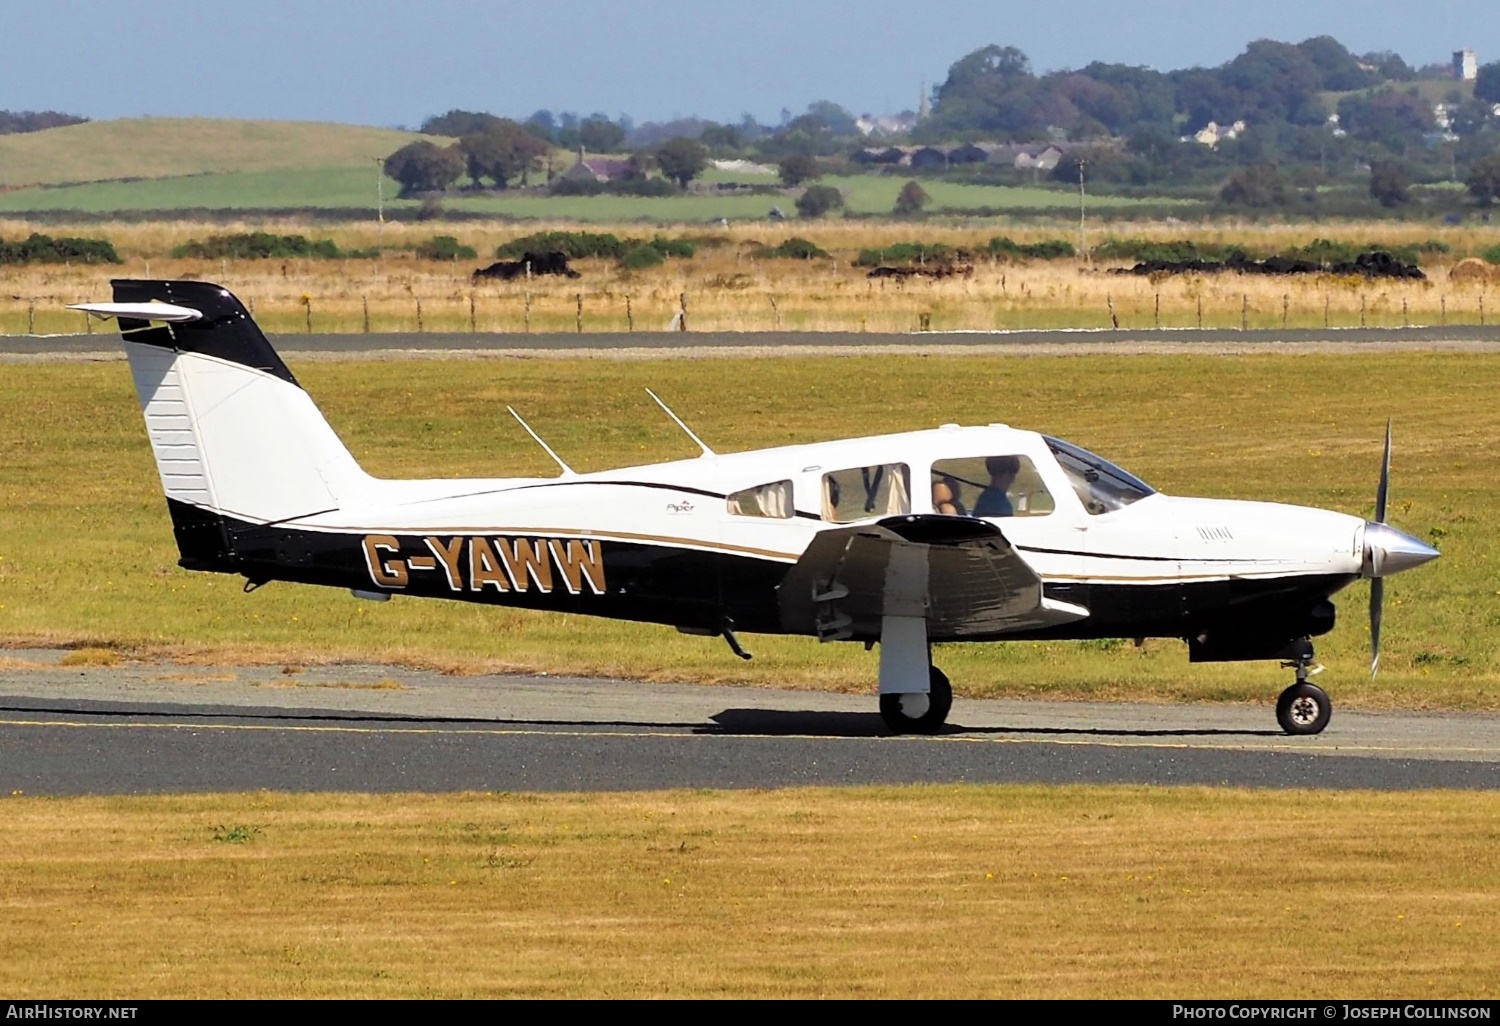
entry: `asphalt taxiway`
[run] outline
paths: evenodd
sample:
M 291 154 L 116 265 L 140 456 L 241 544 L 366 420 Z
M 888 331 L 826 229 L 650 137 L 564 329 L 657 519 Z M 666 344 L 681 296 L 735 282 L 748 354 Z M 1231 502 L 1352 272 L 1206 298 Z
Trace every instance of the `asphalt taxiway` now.
M 1500 716 L 1337 711 L 1331 726 L 1319 737 L 1293 739 L 1278 732 L 1269 706 L 955 700 L 948 731 L 932 737 L 887 737 L 872 695 L 525 676 L 453 676 L 386 666 L 206 667 L 144 662 L 97 668 L 59 665 L 59 652 L 9 652 L 0 671 L 0 790 L 59 795 L 271 790 L 305 791 L 636 790 L 667 788 L 757 788 L 805 785 L 972 782 L 1115 783 L 1373 789 L 1500 788 Z

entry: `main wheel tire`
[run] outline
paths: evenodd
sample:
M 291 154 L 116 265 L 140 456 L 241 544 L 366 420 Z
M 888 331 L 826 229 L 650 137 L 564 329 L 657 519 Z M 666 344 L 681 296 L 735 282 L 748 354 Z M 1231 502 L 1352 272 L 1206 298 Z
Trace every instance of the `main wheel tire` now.
M 931 665 L 929 669 L 930 689 L 928 693 L 882 694 L 880 698 L 880 713 L 889 729 L 896 734 L 934 733 L 944 726 L 952 704 L 952 693 L 950 681 L 940 669 Z
M 1309 683 L 1299 682 L 1282 691 L 1277 703 L 1276 712 L 1278 722 L 1288 735 L 1316 735 L 1323 731 L 1331 720 L 1332 706 L 1329 696 L 1321 688 Z

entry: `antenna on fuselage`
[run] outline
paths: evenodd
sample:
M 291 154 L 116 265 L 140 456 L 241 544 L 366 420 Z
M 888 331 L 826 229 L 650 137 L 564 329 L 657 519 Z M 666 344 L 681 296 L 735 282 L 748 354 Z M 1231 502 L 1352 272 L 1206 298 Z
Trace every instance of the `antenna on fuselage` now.
M 563 476 L 576 476 L 576 472 L 563 461 L 556 453 L 527 423 L 512 407 L 507 406 L 508 411 L 524 429 L 560 468 Z
M 647 393 L 663 410 L 700 448 L 703 456 L 714 456 L 717 454 L 712 450 L 668 407 L 666 403 L 649 388 L 646 388 Z

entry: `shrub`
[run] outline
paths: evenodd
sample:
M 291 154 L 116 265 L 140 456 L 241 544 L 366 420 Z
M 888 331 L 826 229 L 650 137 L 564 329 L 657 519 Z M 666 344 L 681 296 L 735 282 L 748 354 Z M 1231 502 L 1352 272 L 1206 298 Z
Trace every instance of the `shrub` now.
M 562 252 L 571 259 L 596 258 L 620 259 L 635 242 L 631 240 L 623 240 L 610 233 L 555 231 L 544 231 L 525 236 L 499 246 L 496 251 L 496 257 L 503 259 L 518 258 L 527 252 Z
M 1047 260 L 1070 258 L 1076 255 L 1075 247 L 1067 240 L 1046 240 L 1036 243 L 1018 244 L 1006 236 L 992 238 L 987 247 L 989 252 L 997 256 L 1005 256 Z
M 620 258 L 620 266 L 625 269 L 636 270 L 659 265 L 664 262 L 665 258 L 662 252 L 650 243 L 640 243 L 629 250 Z
M 591 177 L 564 177 L 555 178 L 549 187 L 549 194 L 555 196 L 591 196 L 600 195 L 605 192 L 605 184 Z
M 922 209 L 930 200 L 928 193 L 914 180 L 908 180 L 898 194 L 893 209 L 893 213 L 899 216 L 910 216 L 920 213 Z
M 810 241 L 800 237 L 792 236 L 775 247 L 760 246 L 754 255 L 763 258 L 779 258 L 808 260 L 812 259 L 827 258 L 831 255 Z
M 262 232 L 211 236 L 205 241 L 192 240 L 171 250 L 171 257 L 178 258 L 220 259 L 254 259 L 306 257 L 326 259 L 335 259 L 345 256 L 331 239 L 309 240 L 303 235 L 278 235 Z
M 815 185 L 807 187 L 794 203 L 801 217 L 817 218 L 830 211 L 843 206 L 844 202 L 842 193 L 835 187 L 823 185 Z
M 912 242 L 902 242 L 885 247 L 861 250 L 854 264 L 871 267 L 886 265 L 929 263 L 946 264 L 959 257 L 960 253 L 946 244 L 931 244 Z
M 460 243 L 454 236 L 436 236 L 427 241 L 419 244 L 414 249 L 415 255 L 420 259 L 455 261 L 460 259 L 467 260 L 477 259 L 477 252 L 474 248 Z
M 1500 264 L 1500 245 L 1485 248 L 1480 254 L 1481 258 L 1487 262 L 1493 264 Z
M 7 264 L 47 263 L 118 264 L 122 262 L 109 240 L 72 237 L 53 238 L 39 233 L 34 233 L 25 240 L 11 243 L 0 242 L 0 265 Z

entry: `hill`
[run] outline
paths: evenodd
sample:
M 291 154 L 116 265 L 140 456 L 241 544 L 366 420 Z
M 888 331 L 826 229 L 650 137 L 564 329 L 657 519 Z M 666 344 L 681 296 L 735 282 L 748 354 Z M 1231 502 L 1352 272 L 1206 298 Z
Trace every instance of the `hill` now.
M 399 130 L 329 123 L 191 118 L 136 118 L 92 122 L 31 133 L 0 136 L 0 187 L 162 178 L 220 172 L 261 172 L 365 165 L 422 136 Z

